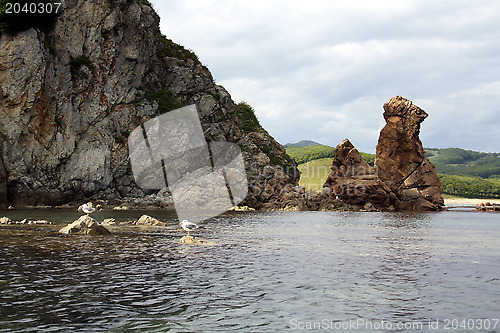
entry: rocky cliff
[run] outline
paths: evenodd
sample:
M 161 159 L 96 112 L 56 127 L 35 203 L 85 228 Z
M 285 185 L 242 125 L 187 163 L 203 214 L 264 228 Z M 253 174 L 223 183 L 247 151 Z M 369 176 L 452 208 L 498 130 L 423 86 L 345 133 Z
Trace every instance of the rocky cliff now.
M 227 91 L 215 83 L 209 70 L 201 64 L 194 53 L 173 42 L 159 32 L 159 18 L 147 1 L 137 0 L 65 0 L 60 15 L 47 26 L 36 25 L 12 32 L 4 29 L 0 37 L 0 203 L 18 205 L 56 205 L 89 199 L 101 199 L 113 203 L 138 198 L 164 206 L 170 202 L 168 192 L 146 193 L 135 185 L 128 158 L 127 138 L 131 131 L 142 123 L 160 114 L 185 105 L 196 104 L 206 139 L 210 141 L 226 141 L 238 143 L 243 152 L 249 185 L 249 195 L 244 203 L 259 208 L 271 198 L 276 197 L 286 184 L 297 184 L 299 175 L 295 162 L 286 155 L 285 150 L 259 125 L 251 108 L 245 104 L 236 105 Z
M 441 194 L 441 185 L 434 167 L 425 156 L 424 150 L 419 137 L 421 122 L 429 115 L 409 100 L 397 95 L 384 104 L 384 117 L 387 123 L 381 131 L 376 151 L 375 168 L 370 167 L 361 157 L 358 151 L 347 139 L 337 146 L 332 164 L 332 171 L 323 186 L 331 189 L 331 197 L 337 197 L 346 203 L 367 209 L 375 208 L 381 210 L 440 210 L 444 203 Z

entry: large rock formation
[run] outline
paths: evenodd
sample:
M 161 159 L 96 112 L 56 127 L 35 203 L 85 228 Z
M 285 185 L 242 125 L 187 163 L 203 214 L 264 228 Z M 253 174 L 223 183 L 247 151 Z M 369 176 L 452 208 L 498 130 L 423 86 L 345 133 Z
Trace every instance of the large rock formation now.
M 391 209 L 395 196 L 387 185 L 379 179 L 375 173 L 375 169 L 369 165 L 361 156 L 357 150 L 348 139 L 346 139 L 336 147 L 331 169 L 333 169 L 323 186 L 331 189 L 331 197 L 339 198 L 344 202 L 353 205 L 360 206 L 368 210 L 372 206 L 377 209 Z
M 429 115 L 409 100 L 397 95 L 384 104 L 384 117 L 386 124 L 380 134 L 376 150 L 375 168 L 380 179 L 387 184 L 396 195 L 394 207 L 399 210 L 437 210 L 444 205 L 441 188 L 441 184 L 437 176 L 434 165 L 425 157 L 425 152 L 419 137 L 421 122 Z
M 370 167 L 361 157 L 356 148 L 346 139 L 336 147 L 334 158 L 332 163 L 331 172 L 324 185 L 331 189 L 331 197 L 337 197 L 346 203 L 367 209 L 371 207 L 382 210 L 439 210 L 444 203 L 441 194 L 441 185 L 433 166 L 425 156 L 424 150 L 419 138 L 420 124 L 427 116 L 425 112 L 410 101 L 397 95 L 384 104 L 384 117 L 387 123 L 381 131 L 376 153 L 375 168 Z
M 287 184 L 297 184 L 299 175 L 296 165 L 286 154 L 284 148 L 262 129 L 248 106 L 235 104 L 226 90 L 215 83 L 209 70 L 201 64 L 195 54 L 174 43 L 159 32 L 159 18 L 146 0 L 76 0 L 64 2 L 64 7 L 52 27 L 32 27 L 16 33 L 2 33 L 0 37 L 0 203 L 19 205 L 57 205 L 69 202 L 102 199 L 111 203 L 123 201 L 129 198 L 148 198 L 154 203 L 158 200 L 155 193 L 146 193 L 135 185 L 128 159 L 127 135 L 142 123 L 160 114 L 184 105 L 196 104 L 206 139 L 210 141 L 226 141 L 238 143 L 243 152 L 249 185 L 249 193 L 245 204 L 259 208 Z

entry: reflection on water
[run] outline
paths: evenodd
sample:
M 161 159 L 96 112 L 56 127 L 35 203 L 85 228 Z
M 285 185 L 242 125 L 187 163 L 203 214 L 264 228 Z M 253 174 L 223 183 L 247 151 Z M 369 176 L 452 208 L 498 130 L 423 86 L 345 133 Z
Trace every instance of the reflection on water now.
M 173 217 L 157 213 L 169 226 L 152 230 L 122 228 L 114 235 L 93 237 L 58 235 L 56 226 L 10 226 L 0 228 L 0 331 L 8 331 L 106 331 L 235 331 L 248 332 L 281 331 L 294 328 L 294 323 L 325 320 L 338 322 L 354 319 L 400 321 L 463 318 L 496 318 L 500 309 L 500 243 L 500 227 L 495 214 L 452 212 L 419 214 L 383 213 L 289 212 L 257 213 L 219 217 L 207 221 L 196 236 L 214 241 L 217 245 L 191 246 L 176 243 L 182 235 Z

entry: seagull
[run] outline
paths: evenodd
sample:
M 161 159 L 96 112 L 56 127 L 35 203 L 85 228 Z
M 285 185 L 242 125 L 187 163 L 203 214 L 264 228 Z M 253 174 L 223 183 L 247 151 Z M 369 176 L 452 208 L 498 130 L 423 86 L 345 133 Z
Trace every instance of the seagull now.
M 197 224 L 189 222 L 190 221 L 184 220 L 180 223 L 180 224 L 182 228 L 183 229 L 188 232 L 188 237 L 190 232 L 198 228 L 199 226 Z
M 82 211 L 87 214 L 87 216 L 92 213 L 96 211 L 96 208 L 92 207 L 92 203 L 90 202 L 85 204 L 84 204 L 77 209 L 80 211 Z

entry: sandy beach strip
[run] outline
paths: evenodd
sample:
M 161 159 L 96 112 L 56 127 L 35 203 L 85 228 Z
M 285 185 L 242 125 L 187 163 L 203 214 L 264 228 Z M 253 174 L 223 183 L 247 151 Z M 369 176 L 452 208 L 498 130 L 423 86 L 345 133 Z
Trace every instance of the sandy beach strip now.
M 450 199 L 444 198 L 445 205 L 476 205 L 482 203 L 493 203 L 500 204 L 500 200 L 498 199 L 481 199 L 461 198 L 448 198 Z

